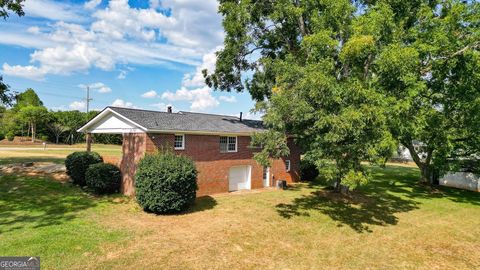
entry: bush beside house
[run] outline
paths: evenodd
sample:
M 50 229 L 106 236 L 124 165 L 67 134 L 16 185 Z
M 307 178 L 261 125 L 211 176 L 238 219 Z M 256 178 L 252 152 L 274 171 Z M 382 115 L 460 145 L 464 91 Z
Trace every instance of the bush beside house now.
M 166 214 L 177 213 L 185 210 L 194 203 L 198 187 L 197 182 L 197 171 L 194 162 L 188 157 L 179 155 L 169 152 L 146 155 L 139 163 L 136 173 L 135 178 L 136 198 L 141 207 L 146 211 L 161 214 Z
M 75 152 L 69 155 L 68 155 L 65 161 L 65 165 L 67 170 L 67 174 L 72 178 L 73 183 L 82 186 L 86 186 L 85 175 L 87 170 L 89 166 L 93 164 L 102 163 L 103 161 L 102 157 L 98 153 L 94 152 Z
M 118 167 L 114 165 L 106 163 L 98 163 L 89 166 L 86 172 L 85 177 L 87 186 L 92 189 L 95 193 L 100 194 L 104 194 L 115 193 L 120 190 L 121 180 L 121 173 Z

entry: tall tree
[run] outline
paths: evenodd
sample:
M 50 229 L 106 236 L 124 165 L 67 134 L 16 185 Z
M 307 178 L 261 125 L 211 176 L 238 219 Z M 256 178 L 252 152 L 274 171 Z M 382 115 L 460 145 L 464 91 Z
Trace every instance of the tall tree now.
M 204 72 L 207 84 L 223 91 L 248 91 L 257 102 L 257 108 L 265 111 L 264 121 L 272 132 L 294 136 L 305 152 L 316 160 L 318 164 L 334 160 L 336 167 L 331 176 L 338 181 L 363 182 L 361 160 L 379 162 L 389 155 L 397 140 L 409 148 L 426 181 L 430 175 L 435 160 L 440 164 L 448 158 L 467 149 L 478 152 L 478 132 L 478 128 L 479 86 L 479 16 L 480 4 L 475 1 L 445 0 L 419 0 L 409 1 L 387 0 L 282 0 L 278 1 L 222 0 L 218 11 L 223 15 L 223 25 L 226 33 L 223 49 L 218 52 L 215 73 Z M 426 158 L 421 158 L 412 146 L 415 139 L 425 143 Z M 263 141 L 273 138 L 284 142 L 285 136 L 264 135 Z M 267 147 L 260 156 L 271 155 L 272 147 Z
M 0 0 L 0 17 L 2 17 L 5 19 L 10 16 L 9 15 L 9 11 L 16 13 L 19 16 L 24 16 L 25 14 L 23 10 L 23 2 L 26 0 Z
M 411 13 L 407 13 L 400 17 L 393 31 L 397 33 L 391 43 L 384 47 L 376 57 L 376 70 L 379 79 L 377 83 L 379 90 L 385 93 L 390 103 L 395 105 L 390 107 L 390 124 L 392 132 L 404 146 L 408 148 L 415 162 L 421 170 L 423 182 L 431 182 L 433 169 L 443 169 L 449 160 L 474 156 L 480 154 L 480 123 L 479 119 L 480 103 L 480 21 L 480 3 L 473 1 L 451 1 L 434 2 L 434 5 L 421 4 Z M 414 140 L 422 141 L 420 149 L 414 147 Z M 387 6 L 385 9 L 395 10 Z
M 394 142 L 387 129 L 385 111 L 385 101 L 372 85 L 373 77 L 369 69 L 363 68 L 375 46 L 373 39 L 360 37 L 351 41 L 353 22 L 357 11 L 354 4 L 348 0 L 304 1 L 285 1 L 221 1 L 220 11 L 224 17 L 223 24 L 226 32 L 225 47 L 218 55 L 215 73 L 206 77 L 207 84 L 219 89 L 229 91 L 242 91 L 246 88 L 257 102 L 257 108 L 265 110 L 264 122 L 268 125 L 272 134 L 257 135 L 253 142 L 259 144 L 272 146 L 271 140 L 277 140 L 277 145 L 285 147 L 286 134 L 292 135 L 307 155 L 312 157 L 320 165 L 333 161 L 335 166 L 330 175 L 339 190 L 341 183 L 354 187 L 366 179 L 361 162 L 367 160 L 374 162 L 385 161 L 384 155 L 390 152 Z M 272 156 L 272 149 L 279 154 L 280 150 L 273 147 L 264 147 L 262 151 L 256 155 L 257 160 L 264 163 L 268 160 L 266 156 Z M 253 72 L 252 76 L 243 83 L 242 79 L 245 72 Z
M 28 88 L 23 92 L 19 94 L 17 94 L 15 98 L 16 102 L 14 106 L 14 109 L 18 110 L 23 107 L 28 106 L 43 106 L 43 103 L 39 97 L 36 93 L 32 88 Z
M 30 105 L 22 107 L 18 112 L 18 115 L 20 119 L 28 123 L 29 127 L 31 131 L 31 138 L 32 142 L 35 142 L 36 137 L 37 125 L 40 123 L 45 121 L 47 117 L 48 113 L 47 109 L 45 107 L 41 106 L 35 106 Z
M 86 117 L 85 114 L 77 110 L 73 110 L 75 111 L 64 111 L 60 113 L 59 119 L 60 123 L 68 128 L 67 134 L 67 138 L 66 142 L 72 144 L 76 143 L 81 139 L 82 135 L 82 134 L 77 132 L 77 131 L 86 121 L 85 122 Z
M 0 105 L 11 105 L 13 99 L 13 95 L 14 94 L 10 93 L 10 86 L 7 84 L 3 82 L 3 78 L 0 74 Z
M 69 128 L 65 126 L 58 122 L 51 122 L 47 124 L 48 129 L 54 134 L 55 138 L 55 143 L 58 144 L 60 139 L 60 136 L 65 133 L 68 129 Z
M 0 0 L 0 17 L 1 17 L 6 20 L 6 19 L 9 15 L 8 11 L 11 11 L 15 13 L 19 16 L 23 16 L 25 15 L 22 4 L 25 0 Z M 0 105 L 2 104 L 7 105 L 11 105 L 12 100 L 13 96 L 10 92 L 9 94 L 10 87 L 6 84 L 3 82 L 3 78 L 0 74 Z

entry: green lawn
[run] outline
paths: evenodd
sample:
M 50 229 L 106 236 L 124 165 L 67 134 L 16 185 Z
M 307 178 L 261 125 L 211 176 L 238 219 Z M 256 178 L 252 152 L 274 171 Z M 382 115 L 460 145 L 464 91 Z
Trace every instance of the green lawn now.
M 63 163 L 65 157 L 69 154 L 76 151 L 85 151 L 86 147 L 85 144 L 78 144 L 74 145 L 49 145 L 45 151 L 42 146 L 18 145 L 0 145 L 0 165 L 23 162 L 36 161 L 42 161 L 59 163 Z M 91 150 L 97 152 L 103 156 L 117 157 L 121 157 L 121 145 L 115 145 L 93 144 Z
M 41 255 L 42 269 L 97 269 L 126 268 L 149 269 L 169 268 L 178 269 L 308 269 L 467 269 L 480 268 L 480 194 L 453 189 L 430 190 L 415 184 L 419 176 L 417 168 L 389 166 L 385 169 L 373 168 L 373 181 L 350 198 L 335 196 L 319 184 L 301 184 L 284 191 L 268 191 L 248 194 L 206 197 L 199 199 L 192 211 L 180 215 L 158 216 L 142 212 L 132 199 L 120 196 L 94 197 L 75 187 L 45 178 L 16 176 L 0 176 L 0 256 L 15 255 Z

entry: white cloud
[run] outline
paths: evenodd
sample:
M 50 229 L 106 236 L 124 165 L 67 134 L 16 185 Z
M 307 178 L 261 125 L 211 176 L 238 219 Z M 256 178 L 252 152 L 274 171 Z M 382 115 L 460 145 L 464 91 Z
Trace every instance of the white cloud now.
M 86 109 L 86 103 L 83 101 L 76 101 L 72 102 L 69 106 L 69 108 L 72 110 L 78 110 L 80 111 Z
M 77 86 L 83 89 L 87 89 L 87 85 L 91 90 L 94 90 L 100 93 L 108 93 L 112 92 L 112 89 L 104 84 L 105 83 L 99 82 L 95 82 L 97 83 L 93 83 L 88 85 L 81 84 Z
M 235 103 L 237 101 L 235 96 L 220 96 L 219 99 L 220 100 L 230 103 Z
M 98 89 L 99 94 L 100 93 L 108 93 L 112 92 L 111 88 L 104 86 Z
M 75 11 L 75 7 L 70 5 L 55 1 L 49 0 L 33 0 L 29 1 L 25 1 L 24 5 L 24 9 L 26 16 L 32 17 L 45 18 L 51 20 L 74 21 L 82 20 L 81 18 Z
M 35 34 L 39 34 L 40 32 L 40 28 L 36 26 L 31 26 L 33 27 L 29 27 L 27 30 L 28 33 Z
M 177 23 L 175 17 L 169 17 L 153 9 L 141 9 L 131 8 L 129 5 L 128 0 L 111 0 L 107 9 L 97 11 L 93 15 L 97 20 L 92 24 L 91 29 L 96 32 L 105 34 L 106 35 L 113 39 L 122 39 L 125 37 L 132 37 L 141 39 L 147 41 L 151 41 L 156 39 L 156 34 L 155 30 L 161 27 L 169 27 Z
M 214 0 L 206 0 L 202 1 L 194 0 L 165 0 L 161 2 L 163 8 L 171 8 L 172 16 L 178 23 L 168 28 L 163 28 L 162 34 L 174 45 L 196 48 L 204 54 L 222 43 L 224 34 L 221 24 L 221 16 L 217 13 L 218 9 L 218 1 Z
M 87 9 L 92 10 L 90 9 L 94 9 L 103 1 L 101 0 L 91 0 L 86 2 L 85 1 L 84 7 Z
M 116 107 L 133 108 L 138 108 L 132 104 L 134 103 L 123 101 L 125 100 L 119 99 L 117 99 L 110 105 Z
M 0 44 L 17 45 L 35 49 L 31 57 L 31 66 L 41 71 L 36 74 L 51 74 L 68 75 L 78 72 L 87 72 L 94 67 L 107 71 L 113 70 L 118 64 L 161 65 L 175 69 L 174 63 L 178 63 L 195 66 L 199 64 L 202 56 L 220 44 L 223 38 L 220 16 L 217 12 L 218 4 L 216 0 L 196 1 L 189 0 L 175 1 L 165 1 L 151 0 L 149 8 L 132 8 L 126 0 L 111 0 L 106 8 L 99 9 L 100 0 L 93 0 L 85 3 L 85 8 L 94 8 L 93 14 L 87 14 L 88 10 L 77 4 L 56 2 L 51 0 L 26 1 L 27 16 L 41 16 L 59 22 L 43 25 L 41 30 L 36 26 L 31 27 L 23 32 L 12 26 L 2 27 L 0 31 Z M 185 86 L 192 87 L 200 82 L 201 77 L 192 76 Z M 126 70 L 117 75 L 119 79 L 126 78 Z M 82 24 L 68 23 L 77 20 L 92 22 Z M 171 11 L 166 16 L 165 10 Z
M 124 70 L 120 70 L 120 72 L 117 77 L 117 79 L 118 79 L 122 80 L 126 78 L 127 73 L 128 72 Z
M 158 96 L 157 92 L 153 90 L 149 90 L 151 91 L 148 91 L 142 94 L 141 97 L 146 98 L 154 98 Z
M 244 119 L 257 120 L 262 120 L 263 114 L 259 113 L 246 112 L 243 117 Z
M 216 63 L 216 56 L 215 52 L 221 49 L 221 47 L 217 47 L 212 51 L 204 55 L 202 59 L 202 63 L 196 67 L 196 68 L 195 72 L 185 74 L 183 80 L 182 85 L 185 87 L 197 87 L 204 86 L 205 84 L 205 79 L 202 72 L 205 68 L 209 72 L 210 72 L 214 71 Z
M 212 90 L 208 87 L 204 87 L 191 90 L 183 87 L 175 92 L 166 91 L 162 94 L 162 98 L 171 101 L 187 101 L 191 103 L 190 109 L 195 110 L 203 111 L 210 108 L 218 106 L 219 104 L 218 100 L 211 94 Z
M 44 77 L 47 72 L 45 69 L 36 67 L 31 65 L 23 66 L 18 65 L 12 66 L 6 63 L 4 63 L 2 69 L 3 67 L 2 73 L 8 75 L 13 76 L 30 79 L 33 80 L 43 80 Z

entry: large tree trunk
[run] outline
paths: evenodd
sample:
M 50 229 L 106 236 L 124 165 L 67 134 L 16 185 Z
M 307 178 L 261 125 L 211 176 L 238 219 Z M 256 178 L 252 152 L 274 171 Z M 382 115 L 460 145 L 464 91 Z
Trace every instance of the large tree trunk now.
M 432 185 L 433 183 L 433 174 L 434 168 L 431 163 L 433 153 L 433 149 L 428 149 L 426 154 L 427 154 L 427 157 L 423 161 L 419 156 L 419 155 L 415 149 L 413 143 L 410 141 L 405 141 L 401 143 L 408 149 L 413 160 L 419 168 L 421 173 L 421 182 Z

